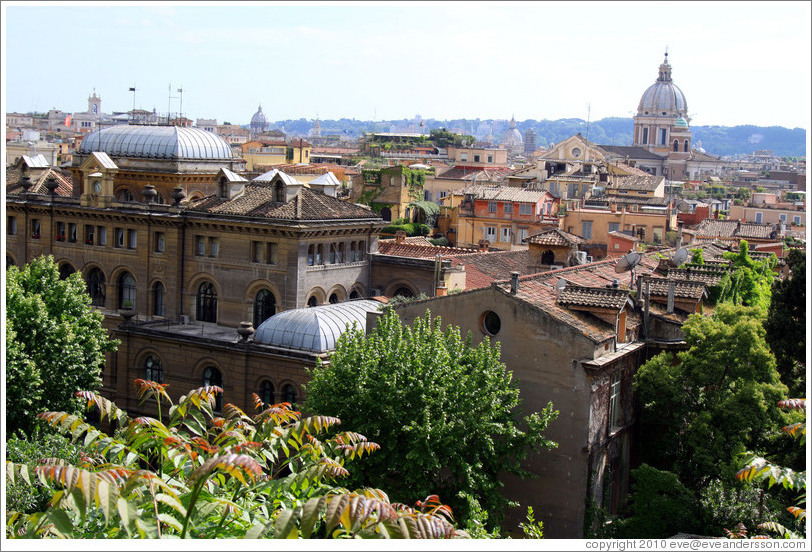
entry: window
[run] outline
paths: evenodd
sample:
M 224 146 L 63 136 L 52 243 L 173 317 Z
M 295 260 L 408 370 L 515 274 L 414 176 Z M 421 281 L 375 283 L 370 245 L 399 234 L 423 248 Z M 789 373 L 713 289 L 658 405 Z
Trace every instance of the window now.
M 7 216 L 7 233 L 9 236 L 16 235 L 17 229 L 17 224 L 16 217 L 12 216 Z
M 581 237 L 585 239 L 592 239 L 592 221 L 582 221 Z
M 679 151 L 679 147 L 678 140 L 674 140 L 673 145 L 673 150 L 674 152 L 678 152 Z
M 610 232 L 619 231 L 619 223 L 613 222 L 609 222 L 608 225 L 608 231 Z
M 85 243 L 88 245 L 94 245 L 95 241 L 95 227 L 92 225 L 85 225 Z
M 796 225 L 800 225 L 801 223 L 801 217 L 798 215 L 794 215 L 793 218 L 793 224 Z
M 505 242 L 510 242 L 511 240 L 511 228 L 509 227 L 502 227 L 501 230 L 500 237 L 500 241 Z
M 59 267 L 59 274 L 60 280 L 66 280 L 69 276 L 75 272 L 74 268 L 70 263 L 64 262 Z
M 781 213 L 780 215 L 779 213 L 779 218 L 780 222 L 786 223 L 787 219 L 787 217 L 786 213 Z
M 316 297 L 315 296 L 311 296 L 308 300 L 307 302 L 307 306 L 310 307 L 314 307 L 318 305 L 318 301 Z
M 448 192 L 446 191 L 437 191 L 436 193 L 436 197 L 437 201 L 439 201 L 448 196 Z
M 689 142 L 690 141 L 686 140 L 684 142 L 684 152 L 689 152 Z
M 161 282 L 155 282 L 152 289 L 153 316 L 165 316 L 165 288 Z
M 351 241 L 350 245 L 349 262 L 355 262 L 356 258 L 356 243 Z
M 460 160 L 463 161 L 467 161 L 468 159 L 467 153 L 464 152 L 460 154 Z
M 288 384 L 283 387 L 282 392 L 282 398 L 283 402 L 286 402 L 292 404 L 296 403 L 297 396 L 295 386 Z
M 473 159 L 474 162 L 480 162 L 480 155 L 478 154 L 474 154 Z
M 490 226 L 486 226 L 485 229 L 485 238 L 491 242 L 495 242 L 497 233 L 496 227 Z
M 155 252 L 161 253 L 165 251 L 165 232 L 155 232 Z
M 76 243 L 78 238 L 78 233 L 77 224 L 73 223 L 68 223 L 68 241 L 71 243 Z
M 136 249 L 137 245 L 137 231 L 133 229 L 129 229 L 127 232 L 127 245 L 128 249 Z
M 493 201 L 489 201 L 488 204 L 487 209 L 489 213 L 496 213 L 497 211 L 497 202 Z
M 523 203 L 519 205 L 519 214 L 522 215 L 532 215 L 533 213 L 533 208 L 532 204 L 529 204 Z
M 429 190 L 424 190 L 424 198 L 422 198 L 426 201 L 431 201 L 431 191 Z
M 255 328 L 258 328 L 260 324 L 276 313 L 275 298 L 272 292 L 266 289 L 263 289 L 258 292 L 255 298 L 254 309 L 253 324 Z
M 66 224 L 63 222 L 57 222 L 56 226 L 56 230 L 55 241 L 65 241 L 66 237 Z
M 350 294 L 349 299 L 351 300 L 358 299 L 361 297 L 359 292 L 357 290 L 353 290 Z
M 195 256 L 201 256 L 205 255 L 205 237 L 201 236 L 195 236 Z
M 486 311 L 481 318 L 481 328 L 486 335 L 495 336 L 501 330 L 501 321 L 499 316 L 494 311 Z
M 512 214 L 513 212 L 513 204 L 508 202 L 504 202 L 506 203 L 503 203 L 503 213 L 506 214 Z
M 610 432 L 619 428 L 622 424 L 622 410 L 620 402 L 621 380 L 621 375 L 619 371 L 612 378 L 610 388 L 609 417 L 609 428 Z
M 643 144 L 647 144 L 648 142 L 648 128 L 644 128 L 643 131 L 642 138 L 642 142 Z
M 313 266 L 314 264 L 315 252 L 315 247 L 314 245 L 310 245 L 308 249 L 307 264 L 309 266 Z M 354 242 L 353 244 L 353 256 L 354 254 Z
M 760 224 L 761 222 L 762 224 L 763 213 L 761 212 L 756 212 L 755 215 L 755 222 Z
M 124 272 L 119 278 L 119 299 L 118 308 L 122 309 L 131 308 L 135 308 L 136 290 L 136 284 L 133 276 L 128 272 Z
M 321 244 L 317 244 L 316 247 L 316 251 L 315 264 L 319 265 L 323 264 L 323 245 Z
M 268 264 L 278 264 L 278 243 L 266 243 L 266 254 L 267 252 L 266 258 Z
M 106 245 L 106 227 L 101 226 L 97 226 L 97 245 L 102 246 Z
M 274 404 L 275 390 L 273 385 L 270 381 L 266 380 L 261 384 L 260 391 L 260 398 L 263 404 L 266 408 Z
M 518 243 L 522 243 L 528 236 L 528 229 L 526 228 L 518 228 L 517 231 L 517 237 Z
M 223 382 L 221 373 L 216 367 L 210 366 L 204 370 L 203 379 L 203 386 L 214 386 L 218 387 L 222 390 L 223 388 Z M 223 397 L 223 392 L 216 393 L 215 405 L 214 410 L 218 412 L 222 411 Z
M 487 161 L 488 163 L 492 163 L 493 161 L 493 155 L 488 155 L 487 157 Z
M 664 146 L 667 142 L 667 135 L 666 137 L 667 132 L 666 129 L 662 128 L 661 130 L 660 128 L 660 135 L 659 144 Z
M 151 381 L 158 383 L 163 383 L 163 371 L 160 359 L 150 354 L 145 361 L 145 375 L 144 380 Z
M 329 254 L 329 263 L 331 264 L 335 264 L 336 262 L 336 249 L 335 244 L 328 244 Z
M 91 298 L 91 305 L 103 307 L 105 304 L 105 289 L 106 289 L 104 273 L 98 268 L 94 268 L 89 272 L 87 281 L 88 293 Z
M 219 240 L 216 238 L 208 238 L 210 257 L 217 257 L 219 254 Z
M 363 241 L 359 241 L 358 243 L 357 258 L 358 261 L 362 261 L 364 258 L 365 246 L 365 242 Z
M 116 228 L 115 231 L 115 247 L 118 248 L 123 248 L 124 246 L 124 229 L 120 228 Z
M 345 251 L 346 247 L 344 242 L 338 244 L 337 251 L 338 263 L 344 263 L 345 255 Z
M 196 319 L 205 322 L 216 322 L 217 318 L 217 296 L 212 282 L 203 282 L 198 288 L 196 300 Z
M 339 303 L 339 299 L 337 294 L 336 293 L 332 293 L 327 301 L 331 304 L 335 304 Z

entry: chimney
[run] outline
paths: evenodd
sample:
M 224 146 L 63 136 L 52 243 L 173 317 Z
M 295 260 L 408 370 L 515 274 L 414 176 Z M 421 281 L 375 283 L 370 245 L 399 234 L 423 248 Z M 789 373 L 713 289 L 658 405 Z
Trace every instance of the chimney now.
M 446 296 L 447 294 L 447 289 L 445 285 L 441 283 L 436 287 L 436 291 L 435 296 L 438 297 Z
M 511 274 L 511 292 L 510 290 L 511 295 L 516 295 L 518 291 L 519 279 L 519 272 L 514 270 Z
M 612 213 L 616 213 L 617 211 L 617 204 L 613 202 L 610 204 L 610 208 Z
M 395 240 L 397 244 L 405 243 L 406 236 L 406 232 L 402 230 L 397 230 L 395 236 Z
M 479 247 L 480 251 L 488 251 L 490 243 L 487 239 L 483 239 L 479 241 Z
M 670 314 L 674 312 L 674 303 L 675 287 L 675 283 L 673 280 L 669 282 L 668 294 L 667 313 Z

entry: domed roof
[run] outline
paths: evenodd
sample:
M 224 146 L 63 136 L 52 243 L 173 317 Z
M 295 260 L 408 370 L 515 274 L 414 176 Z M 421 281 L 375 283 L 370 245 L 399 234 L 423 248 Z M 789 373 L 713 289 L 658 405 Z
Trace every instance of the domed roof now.
M 257 127 L 268 128 L 269 122 L 266 116 L 262 111 L 261 105 L 259 105 L 258 110 L 251 118 L 250 126 L 253 128 Z
M 684 117 L 680 116 L 675 123 L 676 128 L 677 127 L 688 128 L 688 123 Z
M 659 76 L 655 83 L 648 88 L 642 96 L 638 108 L 637 116 L 663 116 L 674 117 L 687 112 L 687 103 L 684 93 L 671 80 L 671 67 L 668 62 L 667 53 L 665 59 L 659 68 Z
M 119 125 L 96 130 L 85 137 L 77 150 L 78 154 L 88 154 L 94 152 L 104 152 L 113 157 L 124 157 L 172 159 L 232 160 L 233 154 L 230 145 L 217 135 L 199 128 L 172 126 L 138 125 Z
M 354 322 L 360 330 L 365 331 L 367 312 L 378 311 L 381 303 L 375 300 L 360 300 L 284 311 L 269 318 L 260 325 L 254 336 L 254 342 L 274 346 L 320 353 L 328 352 L 334 350 L 338 339 Z
M 509 127 L 504 133 L 500 143 L 505 146 L 510 150 L 513 148 L 519 148 L 523 146 L 523 138 L 520 131 L 516 127 L 515 118 L 512 118 Z

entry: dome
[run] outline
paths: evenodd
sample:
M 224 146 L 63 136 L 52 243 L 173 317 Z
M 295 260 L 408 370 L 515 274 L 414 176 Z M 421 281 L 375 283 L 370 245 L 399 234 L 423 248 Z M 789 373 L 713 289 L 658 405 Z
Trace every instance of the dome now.
M 269 122 L 266 116 L 262 111 L 261 105 L 259 105 L 258 110 L 252 117 L 250 124 L 251 129 L 254 129 L 262 131 L 266 130 L 269 126 Z
M 199 128 L 172 126 L 134 125 L 119 125 L 96 130 L 85 137 L 77 150 L 77 154 L 89 154 L 93 152 L 104 152 L 113 157 L 125 157 L 171 159 L 232 160 L 233 154 L 230 145 L 217 135 Z
M 684 117 L 680 116 L 675 123 L 675 126 L 678 127 L 684 128 L 688 128 L 688 123 Z
M 255 332 L 254 341 L 261 344 L 320 353 L 328 352 L 334 350 L 338 339 L 353 323 L 364 332 L 366 328 L 366 316 L 368 312 L 377 312 L 382 304 L 375 300 L 360 300 L 284 311 L 265 320 Z
M 503 135 L 500 143 L 505 146 L 510 153 L 517 154 L 522 152 L 524 142 L 520 131 L 516 127 L 515 117 L 510 120 L 510 126 Z
M 671 67 L 668 62 L 666 53 L 665 61 L 659 66 L 659 76 L 655 83 L 648 88 L 642 96 L 638 108 L 637 116 L 663 116 L 674 117 L 687 112 L 687 104 L 684 93 L 671 80 Z

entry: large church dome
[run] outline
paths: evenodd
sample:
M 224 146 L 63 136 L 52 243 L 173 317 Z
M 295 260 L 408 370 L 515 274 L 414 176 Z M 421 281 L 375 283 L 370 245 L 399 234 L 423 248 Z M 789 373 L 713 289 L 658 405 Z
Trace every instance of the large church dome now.
M 263 113 L 261 105 L 259 105 L 258 110 L 251 118 L 250 127 L 252 131 L 257 132 L 263 132 L 269 129 L 269 122 L 266 115 Z
M 659 75 L 655 83 L 650 86 L 642 96 L 638 108 L 637 116 L 653 116 L 678 117 L 687 113 L 687 104 L 684 93 L 672 82 L 671 73 L 671 67 L 668 61 L 666 52 L 664 61 L 659 68 Z
M 506 148 L 511 155 L 519 155 L 524 153 L 524 142 L 521 133 L 517 128 L 515 117 L 511 119 L 509 128 L 505 132 L 500 143 Z
M 230 145 L 217 135 L 199 128 L 172 126 L 140 125 L 118 125 L 97 130 L 87 135 L 77 149 L 77 154 L 88 154 L 94 152 L 104 152 L 113 157 L 164 159 L 225 160 L 232 160 L 233 154 Z

